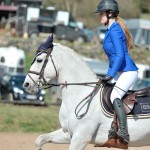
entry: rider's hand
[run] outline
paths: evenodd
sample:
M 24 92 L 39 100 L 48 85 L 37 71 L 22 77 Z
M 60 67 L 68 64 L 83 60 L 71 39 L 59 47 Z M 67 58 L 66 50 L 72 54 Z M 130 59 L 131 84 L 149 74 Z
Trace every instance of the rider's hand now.
M 106 83 L 111 80 L 112 80 L 112 77 L 110 76 L 106 76 L 102 78 L 101 81 Z

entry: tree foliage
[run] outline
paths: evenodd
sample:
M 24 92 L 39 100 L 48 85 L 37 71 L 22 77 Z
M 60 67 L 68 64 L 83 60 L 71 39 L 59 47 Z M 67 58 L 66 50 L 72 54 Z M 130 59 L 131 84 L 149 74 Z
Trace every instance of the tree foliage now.
M 143 13 L 149 13 L 150 11 L 150 0 L 139 0 L 139 4 L 141 4 L 139 6 Z

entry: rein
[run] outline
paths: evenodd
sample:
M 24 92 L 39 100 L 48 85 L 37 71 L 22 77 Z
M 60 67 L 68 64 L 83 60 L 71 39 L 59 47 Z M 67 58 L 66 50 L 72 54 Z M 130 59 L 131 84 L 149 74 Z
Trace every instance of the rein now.
M 96 81 L 98 82 L 89 82 L 75 83 L 66 83 L 68 82 L 62 83 L 57 83 L 55 84 L 51 83 L 53 84 L 49 83 L 46 85 L 42 87 L 42 89 L 46 89 L 50 88 L 54 86 L 61 86 L 66 87 L 70 85 L 77 85 L 90 86 L 92 84 L 96 84 L 97 85 L 101 84 L 101 81 Z
M 94 88 L 91 93 L 86 96 L 76 107 L 75 112 L 76 118 L 79 119 L 83 118 L 87 113 L 89 109 L 89 107 L 93 98 L 97 93 L 100 87 L 101 85 L 101 87 L 104 86 L 101 82 L 100 80 L 99 80 L 94 87 Z M 79 114 L 82 109 L 87 103 L 87 107 L 84 113 L 80 114 Z

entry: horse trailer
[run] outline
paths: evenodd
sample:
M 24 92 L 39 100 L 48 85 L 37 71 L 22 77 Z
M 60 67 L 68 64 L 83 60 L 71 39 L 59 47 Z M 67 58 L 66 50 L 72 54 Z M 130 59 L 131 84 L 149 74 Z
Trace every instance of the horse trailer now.
M 138 47 L 150 49 L 150 21 L 145 19 L 128 19 L 127 21 L 126 19 L 126 24 L 132 35 L 135 43 Z
M 19 74 L 24 73 L 25 65 L 25 56 L 24 51 L 15 47 L 11 46 L 9 47 L 0 47 L 0 76 L 2 76 L 6 73 L 11 74 Z

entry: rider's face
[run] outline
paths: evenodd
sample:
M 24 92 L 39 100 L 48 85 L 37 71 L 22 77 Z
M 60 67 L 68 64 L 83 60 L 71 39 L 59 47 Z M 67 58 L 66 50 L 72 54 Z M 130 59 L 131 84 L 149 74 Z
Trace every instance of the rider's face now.
M 100 22 L 101 24 L 105 24 L 107 21 L 107 19 L 106 12 L 101 12 L 100 14 L 99 12 L 99 16 Z

